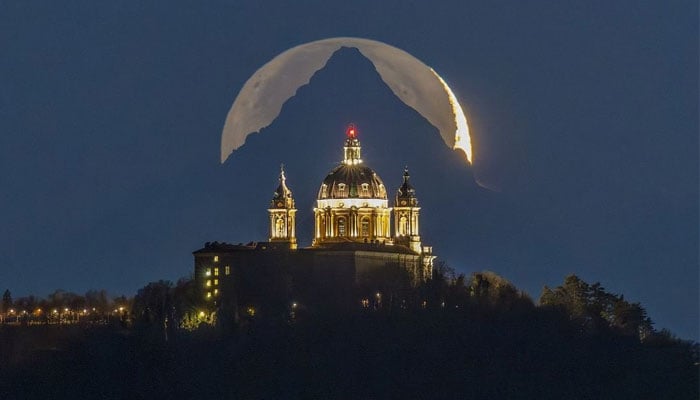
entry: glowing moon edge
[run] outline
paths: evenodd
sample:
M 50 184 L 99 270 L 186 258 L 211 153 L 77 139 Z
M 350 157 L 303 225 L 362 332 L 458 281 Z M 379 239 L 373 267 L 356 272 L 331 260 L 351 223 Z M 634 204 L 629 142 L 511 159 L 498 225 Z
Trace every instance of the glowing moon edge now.
M 355 48 L 367 59 L 371 62 L 384 82 L 402 102 L 414 109 L 438 130 L 445 143 L 454 150 L 463 149 L 468 163 L 473 163 L 472 145 L 466 116 L 454 93 L 446 82 L 435 70 L 405 51 L 385 43 L 369 39 L 346 37 L 339 37 L 314 41 L 295 46 L 279 54 L 262 66 L 247 80 L 238 94 L 229 112 L 222 132 L 221 151 L 221 163 L 225 162 L 234 151 L 243 146 L 248 135 L 258 132 L 269 125 L 278 117 L 285 102 L 296 94 L 299 88 L 308 84 L 313 74 L 324 68 L 328 60 L 342 47 Z M 445 112 L 436 112 L 433 103 L 441 103 L 451 108 L 452 122 L 448 130 L 444 125 Z M 433 93 L 437 90 L 437 85 L 444 94 L 445 98 L 433 98 L 426 102 L 421 94 Z M 406 80 L 413 84 L 410 88 L 413 98 L 404 94 Z M 296 74 L 294 80 L 280 80 L 280 76 L 288 77 L 289 68 Z M 435 79 L 434 84 L 428 81 Z

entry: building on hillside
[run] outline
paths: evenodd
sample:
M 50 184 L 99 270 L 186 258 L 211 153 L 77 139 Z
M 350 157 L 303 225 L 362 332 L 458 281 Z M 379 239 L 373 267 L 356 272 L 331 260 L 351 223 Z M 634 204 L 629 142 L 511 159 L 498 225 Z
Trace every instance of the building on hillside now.
M 419 233 L 419 205 L 407 168 L 403 172 L 402 182 L 390 204 L 384 183 L 376 172 L 364 164 L 356 129 L 352 124 L 346 131 L 343 161 L 329 173 L 321 183 L 314 209 L 314 236 L 310 247 L 298 248 L 295 223 L 297 209 L 283 167 L 280 172 L 279 183 L 268 208 L 270 234 L 267 241 L 236 245 L 209 241 L 203 248 L 193 252 L 195 281 L 201 295 L 214 309 L 253 314 L 260 313 L 275 314 L 291 307 L 322 308 L 326 306 L 379 307 L 403 288 L 414 287 L 431 278 L 434 258 L 431 247 L 422 245 Z

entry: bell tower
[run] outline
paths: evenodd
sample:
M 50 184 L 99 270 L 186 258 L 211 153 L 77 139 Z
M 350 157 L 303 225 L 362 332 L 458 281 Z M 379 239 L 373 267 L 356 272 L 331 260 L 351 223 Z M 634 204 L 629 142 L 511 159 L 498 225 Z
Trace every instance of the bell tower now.
M 295 216 L 297 211 L 291 190 L 286 186 L 286 178 L 284 170 L 284 164 L 280 166 L 279 186 L 274 193 L 268 210 L 270 221 L 270 233 L 269 242 L 277 242 L 288 243 L 290 249 L 297 249 L 297 243 L 295 233 Z
M 395 240 L 397 244 L 403 244 L 407 246 L 416 253 L 422 253 L 421 243 L 419 233 L 419 213 L 420 209 L 414 189 L 409 181 L 410 175 L 406 166 L 403 175 L 403 182 L 396 194 L 394 208 Z

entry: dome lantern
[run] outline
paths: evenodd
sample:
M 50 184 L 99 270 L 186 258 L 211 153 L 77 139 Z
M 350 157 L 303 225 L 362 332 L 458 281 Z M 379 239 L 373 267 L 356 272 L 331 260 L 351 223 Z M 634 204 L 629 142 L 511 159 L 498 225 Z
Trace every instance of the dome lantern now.
M 357 130 L 354 124 L 350 124 L 346 130 L 346 134 L 347 138 L 345 142 L 344 149 L 344 159 L 343 163 L 347 165 L 356 165 L 362 163 L 361 154 L 361 148 L 359 140 L 357 138 Z

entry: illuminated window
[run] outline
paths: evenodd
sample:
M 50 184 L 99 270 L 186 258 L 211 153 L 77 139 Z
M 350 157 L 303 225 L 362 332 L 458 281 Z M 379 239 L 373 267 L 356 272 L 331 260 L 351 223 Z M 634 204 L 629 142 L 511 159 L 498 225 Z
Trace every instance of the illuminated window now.
M 207 296 L 207 298 L 211 298 L 212 294 L 211 292 L 207 292 L 206 298 Z
M 219 274 L 219 269 L 220 268 L 216 267 L 214 269 L 214 276 L 218 276 Z
M 214 283 L 213 283 L 215 286 L 218 285 L 219 282 L 218 279 L 214 279 Z
M 211 286 L 211 280 L 207 280 L 206 282 L 206 286 L 209 287 Z
M 369 308 L 369 299 L 365 298 L 361 300 L 362 307 L 365 308 Z
M 321 198 L 326 198 L 327 196 L 327 186 L 326 184 L 322 184 L 321 193 Z
M 364 197 L 369 197 L 369 184 L 365 183 L 364 182 L 361 186 L 361 195 Z
M 214 289 L 214 295 L 218 295 L 218 289 Z
M 219 256 L 214 256 L 213 262 L 214 260 L 214 262 L 218 262 L 219 260 Z
M 338 236 L 345 236 L 346 234 L 346 223 L 345 218 L 342 218 L 342 217 L 338 219 L 337 228 L 338 226 Z
M 225 275 L 230 275 L 230 266 L 225 266 Z
M 338 193 L 340 196 L 344 196 L 345 192 L 346 185 L 343 183 L 339 183 L 338 186 Z
M 205 274 L 207 276 L 211 276 L 211 268 L 207 268 Z
M 364 237 L 368 237 L 369 235 L 369 220 L 367 217 L 363 217 L 361 221 L 361 236 Z

